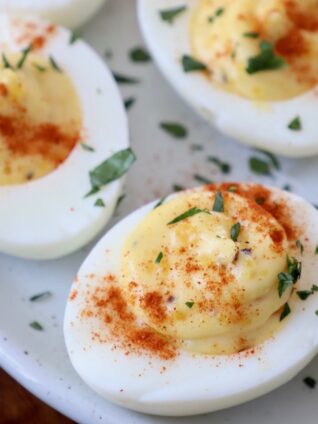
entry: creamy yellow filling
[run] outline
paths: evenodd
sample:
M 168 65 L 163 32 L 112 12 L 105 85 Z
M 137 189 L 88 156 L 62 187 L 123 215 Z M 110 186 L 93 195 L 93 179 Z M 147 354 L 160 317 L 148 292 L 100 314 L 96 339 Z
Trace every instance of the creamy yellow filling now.
M 286 269 L 286 257 L 288 246 L 286 235 L 280 224 L 269 214 L 257 205 L 234 193 L 223 192 L 225 208 L 224 212 L 212 212 L 215 199 L 215 192 L 188 192 L 177 197 L 150 212 L 127 238 L 122 251 L 120 282 L 128 302 L 133 308 L 138 318 L 162 334 L 176 339 L 187 349 L 197 352 L 215 354 L 236 352 L 247 347 L 253 346 L 272 336 L 280 317 L 274 316 L 290 296 L 290 289 L 286 290 L 282 297 L 278 296 L 277 281 L 277 274 Z M 204 211 L 172 224 L 167 223 L 194 207 Z M 237 241 L 233 235 L 233 226 L 239 222 L 240 228 Z
M 192 15 L 190 26 L 190 39 L 193 56 L 208 67 L 213 83 L 222 89 L 230 91 L 253 100 L 287 100 L 305 92 L 318 83 L 318 3 L 312 0 L 197 0 Z M 263 40 L 273 46 L 274 55 L 284 59 L 285 65 L 277 69 L 265 70 L 250 74 L 246 71 L 249 59 L 258 56 L 261 51 L 260 44 Z
M 27 56 L 22 67 L 17 66 L 23 54 L 3 54 L 0 66 L 0 185 L 23 183 L 29 180 L 39 178 L 49 173 L 65 160 L 78 140 L 82 122 L 82 117 L 80 101 L 74 86 L 69 76 L 61 69 L 55 69 L 51 62 L 31 52 Z

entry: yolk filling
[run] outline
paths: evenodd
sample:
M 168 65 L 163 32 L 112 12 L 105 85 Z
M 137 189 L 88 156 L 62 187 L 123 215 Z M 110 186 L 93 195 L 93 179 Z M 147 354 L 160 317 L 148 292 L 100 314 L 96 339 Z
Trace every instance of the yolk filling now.
M 318 5 L 314 0 L 198 0 L 194 8 L 190 25 L 190 40 L 194 57 L 206 65 L 209 69 L 212 81 L 221 88 L 253 100 L 285 100 L 303 94 L 318 83 Z
M 0 68 L 0 185 L 18 184 L 42 177 L 53 171 L 56 167 L 63 163 L 79 140 L 82 123 L 81 105 L 77 94 L 72 82 L 69 77 L 62 69 L 53 67 L 52 62 L 30 52 L 25 58 L 23 65 L 19 66 L 23 54 L 3 54 Z
M 121 276 L 120 283 L 127 302 L 133 309 L 138 319 L 164 336 L 178 341 L 183 348 L 196 352 L 214 354 L 233 353 L 256 345 L 273 336 L 279 324 L 279 312 L 290 296 L 291 287 L 279 297 L 277 275 L 286 270 L 286 259 L 288 251 L 288 242 L 285 230 L 271 214 L 252 200 L 231 192 L 221 192 L 225 211 L 212 211 L 216 198 L 216 191 L 193 191 L 181 195 L 150 212 L 126 240 L 121 257 Z M 175 223 L 170 222 L 191 210 L 191 214 Z M 200 212 L 193 213 L 194 207 Z

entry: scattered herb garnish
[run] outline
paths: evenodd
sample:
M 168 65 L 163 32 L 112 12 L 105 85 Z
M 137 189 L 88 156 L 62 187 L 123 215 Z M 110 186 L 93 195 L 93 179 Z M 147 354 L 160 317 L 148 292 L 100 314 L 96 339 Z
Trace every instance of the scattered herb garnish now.
M 190 310 L 193 306 L 194 304 L 195 303 L 191 301 L 187 301 L 186 303 L 185 301 L 185 304 Z
M 82 142 L 80 144 L 82 148 L 86 151 L 93 152 L 95 152 L 95 149 L 91 146 Z
M 248 38 L 254 38 L 252 39 L 258 38 L 260 34 L 258 32 L 250 31 L 252 32 L 247 32 L 243 33 L 243 37 Z
M 221 16 L 224 12 L 224 8 L 218 8 L 213 15 L 212 15 L 208 17 L 208 21 L 209 23 L 213 23 L 215 18 Z
M 249 166 L 251 171 L 257 174 L 262 175 L 271 175 L 270 168 L 269 164 L 261 159 L 258 158 L 253 156 L 249 160 Z
M 267 156 L 269 159 L 272 165 L 276 170 L 280 170 L 281 167 L 279 162 L 276 156 L 272 153 L 266 150 L 261 149 L 257 149 L 257 151 Z
M 71 45 L 73 44 L 81 38 L 82 34 L 78 31 L 74 31 L 70 34 L 69 43 Z
M 54 56 L 49 56 L 49 60 L 52 67 L 52 68 L 58 72 L 62 72 L 62 70 L 53 57 Z
M 174 192 L 177 192 L 185 190 L 185 187 L 179 184 L 173 184 L 172 189 Z
M 174 122 L 161 122 L 160 125 L 161 128 L 166 132 L 174 137 L 179 139 L 184 138 L 187 136 L 188 132 L 186 128 L 181 124 Z
M 316 246 L 315 250 L 315 254 L 318 255 L 318 246 Z
M 266 41 L 261 41 L 259 45 L 260 49 L 260 53 L 257 56 L 249 58 L 247 63 L 246 72 L 249 74 L 253 74 L 262 71 L 279 69 L 285 65 L 285 61 L 280 57 L 275 54 L 274 49 L 272 44 Z
M 182 58 L 182 65 L 184 72 L 190 72 L 203 71 L 207 70 L 207 69 L 206 65 L 202 63 L 188 55 L 183 55 Z
M 304 290 L 302 291 L 297 291 L 296 293 L 301 300 L 305 300 L 314 293 L 312 292 L 314 291 Z
M 278 274 L 278 289 L 279 297 L 282 297 L 283 293 L 290 287 L 294 284 L 294 281 L 292 275 L 289 275 L 291 274 L 284 272 L 282 272 Z
M 206 209 L 202 209 L 195 207 L 194 207 L 179 215 L 167 224 L 168 225 L 176 224 L 177 223 L 183 220 L 193 216 L 199 213 L 208 213 L 210 212 Z
M 40 72 L 46 72 L 47 70 L 47 68 L 37 63 L 32 63 L 32 64 L 36 70 L 37 69 Z
M 318 316 L 318 310 L 316 310 L 315 313 L 316 316 Z
M 166 197 L 167 196 L 163 197 L 158 201 L 154 207 L 154 209 L 155 209 L 162 205 L 164 202 L 166 198 Z
M 90 195 L 99 191 L 100 187 L 105 185 L 119 178 L 124 175 L 135 161 L 136 157 L 134 153 L 131 148 L 128 148 L 117 152 L 103 162 L 94 169 L 89 172 L 90 181 L 92 189 L 86 196 Z
M 299 279 L 301 277 L 302 265 L 298 260 L 293 257 L 289 258 L 291 257 L 287 256 L 287 266 L 288 272 L 292 277 L 295 284 Z
M 96 198 L 96 202 L 95 200 L 94 206 L 99 207 L 105 207 L 105 203 L 104 203 L 103 199 L 99 198 L 97 200 Z
M 34 321 L 30 323 L 29 326 L 34 329 L 38 331 L 43 331 L 44 329 L 42 325 L 37 321 Z
M 29 299 L 29 301 L 34 302 L 41 300 L 47 299 L 48 298 L 52 296 L 52 293 L 50 291 L 46 291 L 32 296 Z
M 285 303 L 283 307 L 283 309 L 280 316 L 280 321 L 282 321 L 284 319 L 290 314 L 291 310 L 288 304 L 289 303 Z
M 151 57 L 147 50 L 141 47 L 137 47 L 130 50 L 129 55 L 130 59 L 134 62 L 143 63 L 151 61 Z
M 6 56 L 3 52 L 2 55 L 2 59 L 3 65 L 5 69 L 13 69 L 12 65 L 11 65 Z
M 222 161 L 216 157 L 214 156 L 208 156 L 207 159 L 208 161 L 213 163 L 218 166 L 220 170 L 223 174 L 227 174 L 230 173 L 231 169 L 231 165 L 227 163 Z
M 194 174 L 193 178 L 197 181 L 204 184 L 212 184 L 213 182 L 212 180 L 203 176 L 199 174 Z
M 282 188 L 283 190 L 291 192 L 289 191 L 292 191 L 292 186 L 291 188 L 290 184 L 285 184 Z
M 115 72 L 113 72 L 113 76 L 116 82 L 120 84 L 136 84 L 140 82 L 139 79 L 125 75 Z
M 167 22 L 170 24 L 172 24 L 173 23 L 175 18 L 185 11 L 187 8 L 185 5 L 184 6 L 180 6 L 175 8 L 165 10 L 161 10 L 159 13 L 162 20 Z
M 297 116 L 288 124 L 288 128 L 291 130 L 295 131 L 299 131 L 302 130 L 302 125 L 301 120 L 299 116 Z
M 235 242 L 237 241 L 241 228 L 241 224 L 238 222 L 232 226 L 231 229 L 230 233 L 231 239 Z
M 311 289 L 313 292 L 317 292 L 318 290 L 318 286 L 314 284 L 313 284 Z
M 163 257 L 163 253 L 161 252 L 160 252 L 157 257 L 155 261 L 156 264 L 160 264 L 161 261 Z
M 300 240 L 297 240 L 296 242 L 296 246 L 300 251 L 300 252 L 302 255 L 304 251 L 304 247 Z
M 29 53 L 31 52 L 32 48 L 32 44 L 30 45 L 24 49 L 22 51 L 21 57 L 16 66 L 17 69 L 21 69 L 23 66 L 26 60 Z
M 213 208 L 212 210 L 215 212 L 224 212 L 224 201 L 223 196 L 221 192 L 217 192 L 215 198 Z
M 100 191 L 100 187 L 99 187 L 95 186 L 97 187 L 92 187 L 90 191 L 87 193 L 86 194 L 84 197 L 85 198 L 97 193 L 98 192 Z
M 134 104 L 136 100 L 134 97 L 130 97 L 128 98 L 124 101 L 124 105 L 126 109 L 127 110 L 131 108 Z
M 303 380 L 303 381 L 309 388 L 314 389 L 316 385 L 316 380 L 314 378 L 310 377 L 305 377 Z

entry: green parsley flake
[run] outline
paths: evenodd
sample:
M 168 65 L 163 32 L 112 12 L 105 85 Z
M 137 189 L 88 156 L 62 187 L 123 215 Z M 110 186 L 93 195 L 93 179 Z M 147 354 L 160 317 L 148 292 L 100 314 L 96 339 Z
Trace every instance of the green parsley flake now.
M 301 120 L 299 116 L 297 116 L 288 124 L 288 128 L 293 131 L 301 131 L 302 129 L 302 125 Z
M 29 299 L 30 302 L 34 302 L 46 299 L 52 296 L 52 293 L 50 291 L 47 291 L 31 296 Z
M 300 251 L 300 252 L 302 255 L 304 251 L 304 247 L 300 240 L 297 240 L 296 242 L 296 246 Z
M 249 164 L 250 170 L 256 174 L 261 175 L 271 175 L 270 166 L 267 162 L 263 161 L 263 160 L 253 156 L 249 160 Z
M 34 62 L 34 63 L 31 64 L 34 66 L 35 70 L 36 69 L 40 72 L 46 72 L 47 70 L 47 68 L 39 64 Z
M 131 97 L 127 98 L 124 102 L 125 109 L 128 110 L 135 104 L 136 100 L 134 97 Z
M 91 146 L 85 143 L 81 142 L 80 144 L 83 149 L 83 150 L 91 152 L 95 152 L 95 149 Z
M 238 237 L 240 233 L 241 228 L 241 224 L 238 222 L 232 226 L 231 229 L 230 233 L 231 239 L 235 242 L 237 242 Z
M 261 71 L 274 70 L 279 69 L 285 66 L 285 61 L 280 57 L 275 54 L 274 49 L 272 44 L 266 41 L 261 41 L 259 45 L 260 49 L 260 53 L 257 56 L 249 58 L 247 63 L 246 72 L 249 74 L 253 74 Z
M 94 206 L 99 207 L 105 207 L 105 203 L 104 203 L 103 199 L 99 198 L 97 199 L 96 200 Z
M 283 293 L 290 287 L 293 286 L 294 282 L 292 275 L 289 275 L 291 274 L 284 272 L 282 272 L 278 274 L 278 289 L 279 297 L 282 297 Z
M 189 72 L 206 71 L 207 69 L 206 65 L 188 55 L 183 55 L 181 60 L 183 69 L 183 71 L 188 73 Z
M 197 181 L 204 184 L 212 184 L 213 182 L 212 180 L 199 174 L 194 174 L 193 178 Z
M 255 39 L 259 37 L 260 34 L 257 32 L 250 31 L 252 32 L 247 32 L 243 33 L 243 37 L 247 38 L 251 38 Z
M 31 52 L 32 48 L 32 44 L 22 50 L 22 54 L 21 57 L 16 66 L 17 69 L 21 69 L 23 66 L 26 60 L 29 53 Z
M 12 70 L 13 68 L 9 61 L 8 61 L 7 57 L 3 52 L 2 55 L 2 59 L 3 65 L 5 69 L 10 69 Z
M 129 55 L 131 61 L 138 63 L 144 63 L 149 62 L 151 61 L 151 57 L 147 50 L 141 47 L 137 47 L 130 50 Z
M 280 321 L 284 320 L 289 314 L 290 314 L 291 310 L 288 304 L 289 303 L 285 303 L 282 310 L 280 317 Z
M 118 84 L 137 84 L 140 82 L 139 79 L 125 75 L 121 74 L 122 73 L 113 72 L 113 76 L 115 80 Z
M 188 135 L 188 131 L 186 127 L 176 122 L 160 122 L 160 127 L 167 133 L 175 138 L 181 139 L 186 137 Z
M 316 385 L 316 380 L 314 378 L 310 377 L 305 377 L 303 380 L 303 381 L 309 388 L 314 389 Z
M 224 212 L 224 201 L 223 196 L 221 192 L 217 192 L 215 198 L 213 208 L 212 210 L 215 212 Z
M 61 73 L 62 72 L 63 72 L 62 70 L 53 57 L 54 56 L 49 56 L 49 60 L 51 65 L 54 70 Z
M 193 216 L 199 213 L 208 213 L 210 212 L 206 209 L 202 209 L 195 207 L 194 207 L 179 215 L 167 224 L 168 225 L 176 224 L 177 223 L 183 220 Z
M 266 150 L 261 149 L 257 149 L 258 152 L 263 154 L 267 156 L 268 157 L 270 161 L 272 166 L 277 170 L 280 170 L 281 168 L 280 163 L 276 156 L 272 153 Z
M 34 321 L 30 323 L 29 326 L 35 330 L 39 331 L 43 331 L 44 329 L 42 325 L 37 321 Z
M 304 290 L 302 291 L 297 291 L 296 293 L 301 300 L 305 300 L 314 293 L 312 292 L 314 291 Z
M 186 303 L 185 301 L 185 304 L 190 310 L 193 306 L 194 304 L 195 303 L 191 301 L 187 301 Z
M 231 172 L 231 165 L 227 163 L 222 161 L 216 157 L 214 156 L 208 156 L 207 159 L 207 161 L 214 163 L 220 170 L 223 174 L 227 174 Z
M 161 10 L 159 13 L 162 20 L 170 24 L 171 24 L 174 22 L 175 18 L 181 14 L 186 11 L 187 7 L 185 5 L 174 8 L 165 10 Z
M 69 44 L 72 45 L 76 43 L 82 36 L 82 34 L 78 31 L 74 31 L 72 32 L 71 32 L 69 40 Z
M 156 264 L 160 264 L 161 261 L 163 257 L 163 253 L 161 252 L 160 252 L 157 257 L 155 261 Z

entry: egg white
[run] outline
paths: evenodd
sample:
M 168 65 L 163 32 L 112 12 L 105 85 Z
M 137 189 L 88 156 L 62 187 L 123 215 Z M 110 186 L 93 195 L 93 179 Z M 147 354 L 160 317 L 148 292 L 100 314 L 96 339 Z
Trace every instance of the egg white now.
M 32 15 L 39 16 L 52 22 L 72 28 L 75 28 L 83 24 L 91 18 L 101 7 L 107 0 L 26 0 L 0 0 L 0 12 L 8 13 L 19 16 Z
M 44 56 L 52 55 L 59 65 L 70 77 L 78 94 L 82 108 L 84 130 L 86 135 L 83 141 L 94 148 L 96 152 L 88 152 L 78 143 L 66 160 L 51 173 L 39 179 L 18 185 L 0 186 L 0 252 L 32 259 L 49 259 L 65 255 L 79 248 L 91 240 L 100 231 L 111 216 L 122 188 L 123 178 L 103 187 L 96 195 L 84 198 L 85 194 L 90 191 L 89 172 L 115 152 L 128 147 L 128 128 L 125 110 L 117 87 L 109 70 L 95 52 L 85 42 L 78 40 L 75 44 L 69 45 L 70 35 L 69 31 L 59 27 L 40 53 Z M 17 26 L 12 27 L 8 15 L 0 15 L 0 48 L 6 47 L 10 50 L 21 51 L 22 46 L 14 42 L 13 32 Z M 104 200 L 105 207 L 95 207 L 94 203 L 98 197 Z
M 113 350 L 111 344 L 101 343 L 92 339 L 92 331 L 100 329 L 98 318 L 82 319 L 80 315 L 86 304 L 85 294 L 89 290 L 92 294 L 95 288 L 101 284 L 96 281 L 108 274 L 118 275 L 120 264 L 120 253 L 125 239 L 130 232 L 156 204 L 156 201 L 139 209 L 127 217 L 110 230 L 94 248 L 81 267 L 71 289 L 71 294 L 75 289 L 78 295 L 67 303 L 64 324 L 65 341 L 71 361 L 76 371 L 89 386 L 103 397 L 119 405 L 141 412 L 161 415 L 184 416 L 210 412 L 242 403 L 269 392 L 291 379 L 314 357 L 318 350 L 318 318 L 315 314 L 318 304 L 318 298 L 312 295 L 305 301 L 296 301 L 292 304 L 292 311 L 285 324 L 275 338 L 267 341 L 252 355 L 237 354 L 228 356 L 213 356 L 193 355 L 185 351 L 180 351 L 180 355 L 173 360 L 169 361 L 143 355 L 125 355 L 125 351 L 119 348 Z M 306 246 L 316 245 L 318 238 L 318 211 L 298 196 L 270 188 L 276 197 L 285 199 L 295 211 L 294 223 L 307 223 L 302 238 L 308 238 Z M 299 290 L 309 289 L 316 280 L 318 269 L 318 262 L 313 253 L 306 248 L 302 257 L 303 274 L 297 286 Z
M 290 157 L 305 157 L 318 153 L 318 122 L 316 118 L 317 96 L 317 86 L 304 94 L 289 100 L 281 101 L 253 101 L 219 89 L 198 72 L 186 73 L 182 70 L 181 59 L 182 55 L 191 53 L 189 38 L 189 20 L 196 0 L 138 0 L 138 13 L 140 26 L 146 42 L 156 62 L 164 75 L 181 96 L 201 115 L 225 134 L 230 136 L 244 144 L 257 148 L 261 148 Z M 158 11 L 171 9 L 182 5 L 187 5 L 187 10 L 175 19 L 172 25 L 163 21 Z M 291 131 L 287 125 L 300 114 L 303 127 L 301 131 Z

